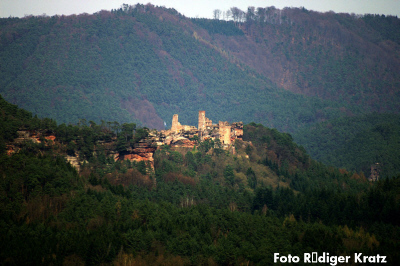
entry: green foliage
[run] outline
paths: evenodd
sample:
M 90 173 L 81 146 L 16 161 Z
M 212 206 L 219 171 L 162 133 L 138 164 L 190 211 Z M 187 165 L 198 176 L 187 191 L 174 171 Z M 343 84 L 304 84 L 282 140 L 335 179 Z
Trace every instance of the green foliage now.
M 206 153 L 212 148 L 214 147 L 214 141 L 211 139 L 207 139 L 203 141 L 202 141 L 198 147 L 198 150 L 205 154 Z
M 296 144 L 290 134 L 278 132 L 276 129 L 267 128 L 260 124 L 251 123 L 244 126 L 244 140 L 251 141 L 257 147 L 257 151 L 253 152 L 253 148 L 250 146 L 246 146 L 246 153 L 254 157 L 256 153 L 263 158 L 265 158 L 265 164 L 270 167 L 271 167 L 276 171 L 283 171 L 282 174 L 294 173 L 297 168 L 303 169 L 307 169 L 310 163 L 310 159 L 304 148 Z M 282 168 L 286 165 L 286 169 Z
M 366 23 L 380 34 L 382 40 L 391 40 L 397 43 L 398 44 L 400 44 L 400 29 L 399 31 L 400 22 L 398 18 L 393 16 L 377 15 L 368 14 L 362 17 L 362 18 Z
M 149 134 L 149 129 L 144 127 L 145 128 L 140 128 L 136 130 L 136 133 L 134 137 L 134 142 L 139 142 L 141 140 L 146 138 Z
M 227 21 L 213 20 L 201 18 L 195 18 L 190 20 L 192 21 L 192 22 L 207 30 L 210 34 L 220 34 L 228 36 L 243 36 L 244 32 L 237 27 L 236 26 L 233 21 Z
M 370 170 L 370 166 L 376 163 L 381 163 L 381 177 L 391 177 L 400 174 L 400 158 L 398 155 L 400 135 L 400 119 L 399 115 L 393 114 L 377 114 L 373 114 L 340 119 L 328 121 L 317 125 L 309 129 L 304 128 L 296 134 L 296 141 L 305 146 L 313 158 L 324 163 L 354 171 L 362 171 L 369 176 Z
M 225 180 L 228 185 L 233 186 L 235 181 L 235 179 L 233 169 L 231 165 L 227 165 L 224 170 L 224 176 Z
M 17 137 L 17 132 L 20 128 L 24 127 L 26 129 L 37 129 L 40 124 L 47 126 L 51 126 L 47 123 L 52 123 L 53 121 L 49 119 L 44 120 L 40 120 L 35 116 L 33 118 L 31 113 L 26 111 L 27 110 L 20 109 L 15 105 L 9 103 L 0 96 L 0 111 L 1 109 L 0 118 L 0 136 L 2 137 L 2 141 L 10 141 Z
M 126 151 L 127 147 L 126 144 L 126 140 L 123 136 L 119 136 L 117 140 L 116 149 L 119 153 Z
M 76 170 L 66 163 L 63 158 L 58 157 L 55 159 L 50 156 L 39 156 L 29 151 L 22 151 L 10 157 L 5 155 L 1 156 L 0 163 L 1 167 L 0 172 L 3 177 L 0 188 L 3 201 L 0 212 L 2 217 L 7 221 L 10 219 L 16 219 L 22 210 L 22 203 L 31 199 L 47 195 L 51 197 L 56 197 L 68 192 L 72 189 L 79 187 L 80 184 Z
M 399 177 L 378 182 L 376 187 L 370 188 L 366 193 L 358 194 L 349 192 L 339 193 L 333 189 L 321 189 L 307 190 L 303 193 L 295 195 L 292 190 L 286 188 L 274 190 L 267 188 L 258 188 L 253 203 L 253 211 L 261 211 L 266 205 L 270 213 L 279 216 L 293 214 L 295 218 L 313 222 L 321 221 L 325 224 L 329 225 L 338 224 L 345 224 L 351 226 L 370 226 L 375 223 L 381 223 L 397 225 L 396 218 L 399 214 L 400 202 L 395 199 L 398 188 Z M 383 193 L 382 186 L 386 185 L 388 187 L 390 183 L 393 187 L 387 190 L 387 194 Z M 354 221 L 362 221 L 360 225 Z
M 255 189 L 257 186 L 257 179 L 255 173 L 252 169 L 251 167 L 247 169 L 246 174 L 246 175 L 248 179 L 248 183 L 250 188 Z

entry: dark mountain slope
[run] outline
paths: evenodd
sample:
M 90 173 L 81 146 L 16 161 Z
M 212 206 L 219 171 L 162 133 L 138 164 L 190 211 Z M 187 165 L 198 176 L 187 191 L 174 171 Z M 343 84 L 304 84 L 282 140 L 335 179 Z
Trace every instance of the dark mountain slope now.
M 314 12 L 303 9 L 289 8 L 282 10 L 271 8 L 259 9 L 251 17 L 249 9 L 246 21 L 226 21 L 184 18 L 174 10 L 145 5 L 110 11 L 102 11 L 92 15 L 82 14 L 77 16 L 10 18 L 0 20 L 0 92 L 4 98 L 42 117 L 51 117 L 60 122 L 77 122 L 79 118 L 96 121 L 104 120 L 136 123 L 159 129 L 164 128 L 163 121 L 169 122 L 173 114 L 179 113 L 181 123 L 195 125 L 198 110 L 206 110 L 209 117 L 214 121 L 222 120 L 256 122 L 285 131 L 294 132 L 301 126 L 351 114 L 360 114 L 372 111 L 384 111 L 399 112 L 399 106 L 399 19 L 393 17 L 369 16 L 360 17 L 344 14 Z
M 356 113 L 360 112 L 356 107 L 305 97 L 280 89 L 266 77 L 243 65 L 230 53 L 213 44 L 206 30 L 172 10 L 138 5 L 124 10 L 102 11 L 93 15 L 82 14 L 78 16 L 46 17 L 1 20 L 1 42 L 0 57 L 2 61 L 0 92 L 4 98 L 43 117 L 50 116 L 60 122 L 75 122 L 82 117 L 92 121 L 115 120 L 122 122 L 134 122 L 154 128 L 163 128 L 163 120 L 169 122 L 174 113 L 179 113 L 181 122 L 185 124 L 196 124 L 198 110 L 206 110 L 209 117 L 215 121 L 222 120 L 250 122 L 255 121 L 287 131 L 294 131 L 298 126 L 344 115 L 349 108 Z M 228 36 L 244 36 L 233 22 L 221 22 L 221 31 Z
M 351 170 L 363 171 L 368 177 L 370 174 L 370 168 L 372 164 L 378 163 L 381 165 L 380 170 L 381 177 L 390 177 L 400 174 L 400 156 L 399 152 L 400 146 L 400 115 L 396 114 L 380 114 L 375 113 L 366 115 L 354 117 L 345 117 L 318 124 L 307 129 L 299 130 L 295 136 L 297 142 L 303 144 L 313 157 L 315 159 L 326 164 Z
M 216 21 L 202 20 L 200 24 L 210 33 L 209 39 L 216 45 L 227 51 L 241 62 L 249 66 L 264 76 L 268 77 L 280 87 L 298 93 L 336 101 L 344 101 L 352 105 L 362 105 L 366 110 L 381 112 L 388 111 L 399 112 L 400 62 L 400 20 L 396 17 L 389 17 L 373 15 L 358 16 L 346 14 L 322 13 L 295 8 L 286 8 L 282 10 L 272 8 L 260 8 L 251 16 L 247 16 L 247 21 L 237 24 L 246 34 L 238 36 L 230 36 L 213 30 L 218 27 Z M 220 28 L 226 23 L 221 21 Z M 251 13 L 250 9 L 247 14 Z

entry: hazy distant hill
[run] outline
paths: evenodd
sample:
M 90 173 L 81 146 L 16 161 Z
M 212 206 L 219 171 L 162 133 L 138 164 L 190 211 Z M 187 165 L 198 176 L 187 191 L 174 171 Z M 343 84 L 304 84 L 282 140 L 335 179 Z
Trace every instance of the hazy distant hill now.
M 398 103 L 400 83 L 400 20 L 396 17 L 373 15 L 357 16 L 348 14 L 322 13 L 295 8 L 287 8 L 280 10 L 271 7 L 257 10 L 248 10 L 245 22 L 238 24 L 245 34 L 240 36 L 229 36 L 225 34 L 209 34 L 215 44 L 226 50 L 241 62 L 249 66 L 264 76 L 269 78 L 279 87 L 298 93 L 336 101 L 343 101 L 351 105 L 359 105 L 367 111 L 389 112 L 398 112 L 400 108 Z M 216 22 L 208 20 L 206 25 L 216 27 Z M 205 26 L 211 33 L 213 28 Z

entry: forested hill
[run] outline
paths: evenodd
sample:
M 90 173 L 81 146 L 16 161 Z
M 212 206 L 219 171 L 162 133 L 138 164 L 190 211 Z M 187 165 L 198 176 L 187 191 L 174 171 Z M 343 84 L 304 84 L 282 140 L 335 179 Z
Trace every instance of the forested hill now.
M 99 124 L 83 121 L 78 125 L 59 124 L 48 118 L 41 119 L 0 98 L 0 264 L 5 265 L 258 265 L 271 265 L 274 260 L 274 253 L 297 256 L 312 252 L 329 253 L 329 257 L 347 256 L 357 253 L 374 258 L 378 254 L 385 257 L 388 265 L 398 265 L 400 243 L 400 177 L 371 182 L 366 181 L 364 175 L 326 166 L 311 159 L 302 147 L 294 143 L 290 135 L 252 122 L 244 126 L 244 140 L 235 140 L 235 153 L 222 149 L 219 141 L 194 139 L 196 146 L 187 148 L 162 145 L 154 152 L 154 169 L 150 162 L 130 160 L 120 156 L 138 142 L 150 135 L 147 129 L 129 125 L 118 126 L 110 122 Z M 66 161 L 73 156 L 81 167 L 76 168 Z
M 68 16 L 12 18 L 0 19 L 0 93 L 5 99 L 42 117 L 51 117 L 60 122 L 77 122 L 80 117 L 98 122 L 102 120 L 124 122 L 133 122 L 161 130 L 164 121 L 169 125 L 172 115 L 178 113 L 183 124 L 196 124 L 197 110 L 206 110 L 208 117 L 215 121 L 221 120 L 255 122 L 294 133 L 298 127 L 350 114 L 359 114 L 371 111 L 399 111 L 399 19 L 393 17 L 367 16 L 360 17 L 344 14 L 320 13 L 294 8 L 280 10 L 268 8 L 235 13 L 232 21 L 185 18 L 174 10 L 146 5 L 126 6 L 117 10 Z
M 400 174 L 400 156 L 398 152 L 400 148 L 400 114 L 381 114 L 374 113 L 355 117 L 345 117 L 321 123 L 307 129 L 300 130 L 296 135 L 296 142 L 302 144 L 314 159 L 329 165 L 334 165 L 337 167 L 360 171 L 361 170 L 365 173 L 370 173 L 371 165 L 377 163 L 381 164 L 380 171 L 382 177 L 388 177 Z
M 279 87 L 298 93 L 336 101 L 344 101 L 352 105 L 361 105 L 369 111 L 393 111 L 398 112 L 400 107 L 392 98 L 399 98 L 400 76 L 400 19 L 391 16 L 342 14 L 337 14 L 333 12 L 322 13 L 296 8 L 286 8 L 282 10 L 270 8 L 249 8 L 245 14 L 239 10 L 231 9 L 237 13 L 236 20 L 243 22 L 236 24 L 245 34 L 241 36 L 232 37 L 225 34 L 213 34 L 215 28 L 219 28 L 220 21 L 200 20 L 200 24 L 209 31 L 215 44 L 227 50 L 241 62 L 251 67 L 264 76 L 269 78 Z

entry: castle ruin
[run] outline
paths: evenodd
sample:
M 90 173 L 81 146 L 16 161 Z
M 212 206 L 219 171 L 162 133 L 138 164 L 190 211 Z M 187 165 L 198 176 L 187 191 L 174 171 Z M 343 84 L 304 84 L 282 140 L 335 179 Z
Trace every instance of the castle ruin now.
M 198 136 L 199 140 L 211 139 L 214 140 L 218 139 L 222 143 L 224 148 L 228 148 L 234 141 L 236 139 L 242 139 L 243 135 L 243 122 L 235 122 L 231 124 L 225 121 L 221 121 L 217 124 L 213 124 L 211 119 L 207 118 L 205 115 L 205 111 L 199 111 L 198 118 L 198 127 L 185 125 L 181 125 L 178 120 L 178 114 L 173 115 L 172 121 L 172 125 L 170 130 L 163 131 L 165 137 L 165 144 L 180 143 L 185 146 L 186 145 L 190 145 L 190 139 L 194 137 L 194 136 Z
M 227 122 L 225 122 L 219 121 L 219 128 L 218 126 L 219 134 L 219 138 L 222 144 L 230 145 L 231 143 L 231 125 Z
M 379 180 L 380 176 L 381 169 L 381 165 L 378 163 L 376 163 L 371 165 L 371 173 L 368 179 L 369 181 L 374 182 Z
M 176 134 L 178 134 L 182 132 L 191 131 L 197 128 L 193 127 L 195 126 L 182 125 L 179 123 L 178 118 L 178 114 L 174 114 L 173 116 L 171 129 L 171 133 Z

